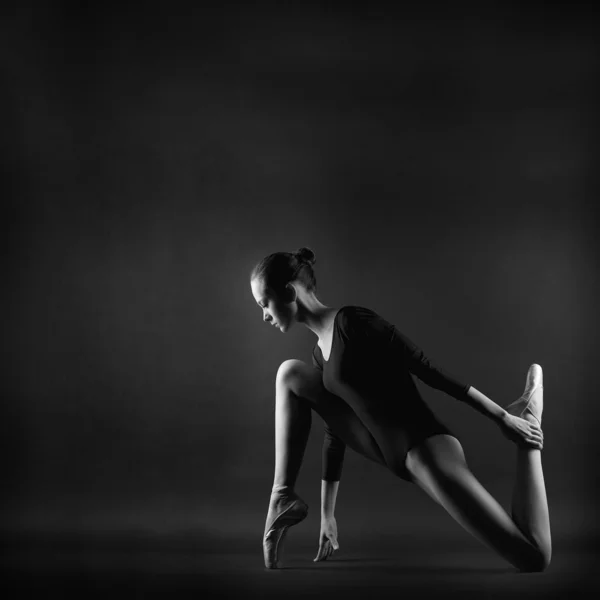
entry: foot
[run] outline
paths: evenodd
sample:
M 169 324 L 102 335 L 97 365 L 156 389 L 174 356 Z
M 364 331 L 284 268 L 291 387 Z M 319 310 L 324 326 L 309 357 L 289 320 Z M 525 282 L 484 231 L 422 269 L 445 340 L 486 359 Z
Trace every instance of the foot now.
M 309 506 L 292 491 L 272 492 L 263 539 L 263 549 L 265 566 L 270 569 L 281 568 L 280 555 L 283 548 L 283 541 L 289 527 L 297 524 L 306 518 Z
M 527 375 L 525 390 L 519 399 L 507 406 L 505 410 L 511 414 L 522 418 L 533 417 L 541 427 L 543 407 L 543 373 L 540 365 L 534 363 L 530 365 Z

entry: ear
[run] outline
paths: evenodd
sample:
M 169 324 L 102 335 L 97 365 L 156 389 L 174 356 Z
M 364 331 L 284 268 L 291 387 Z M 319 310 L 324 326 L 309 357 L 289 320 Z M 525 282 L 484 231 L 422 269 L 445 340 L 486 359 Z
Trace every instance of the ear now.
M 297 298 L 297 291 L 295 287 L 295 286 L 290 283 L 287 283 L 286 286 L 285 290 L 285 294 L 286 298 L 285 299 L 286 303 L 290 303 L 294 302 Z

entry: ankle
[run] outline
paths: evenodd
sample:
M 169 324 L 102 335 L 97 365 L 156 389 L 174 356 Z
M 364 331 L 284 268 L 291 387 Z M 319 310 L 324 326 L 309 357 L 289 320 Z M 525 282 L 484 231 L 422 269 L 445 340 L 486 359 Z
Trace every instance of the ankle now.
M 274 495 L 290 495 L 294 493 L 293 486 L 280 484 L 274 484 L 272 488 L 272 490 L 271 494 Z
M 541 427 L 541 419 L 536 418 L 531 409 L 527 408 L 523 413 L 521 417 L 522 418 L 535 425 L 537 425 Z

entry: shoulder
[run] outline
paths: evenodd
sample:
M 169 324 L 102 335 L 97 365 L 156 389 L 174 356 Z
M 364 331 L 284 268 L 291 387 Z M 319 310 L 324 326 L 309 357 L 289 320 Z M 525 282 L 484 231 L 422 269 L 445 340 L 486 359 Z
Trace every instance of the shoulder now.
M 375 311 L 366 307 L 357 305 L 348 305 L 341 308 L 339 312 L 339 323 L 341 328 L 349 335 L 368 337 L 379 335 L 390 336 L 394 326 Z

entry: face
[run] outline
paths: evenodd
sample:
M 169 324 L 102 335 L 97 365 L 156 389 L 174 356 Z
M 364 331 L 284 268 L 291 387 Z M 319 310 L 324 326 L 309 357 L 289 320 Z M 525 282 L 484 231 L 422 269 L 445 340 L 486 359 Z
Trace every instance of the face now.
M 271 325 L 276 327 L 281 331 L 286 332 L 293 324 L 293 303 L 286 303 L 274 296 L 261 280 L 253 279 L 251 283 L 252 292 L 255 300 L 263 312 L 263 320 Z

